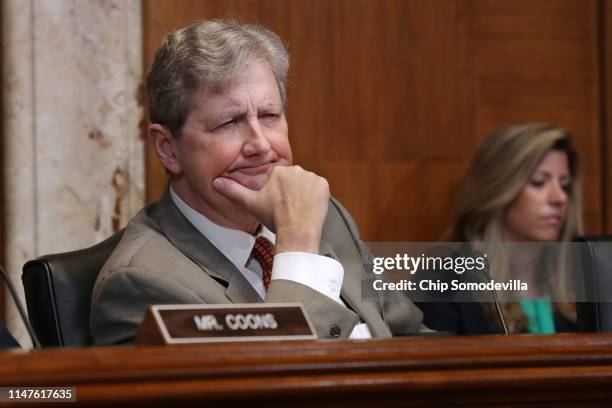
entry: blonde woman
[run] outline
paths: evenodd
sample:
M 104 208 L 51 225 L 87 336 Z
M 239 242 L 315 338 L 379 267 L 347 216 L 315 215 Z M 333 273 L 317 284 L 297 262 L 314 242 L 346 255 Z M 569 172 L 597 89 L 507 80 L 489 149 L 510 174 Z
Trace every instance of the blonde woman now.
M 479 148 L 466 177 L 457 205 L 455 220 L 445 237 L 445 241 L 470 242 L 472 247 L 485 248 L 496 255 L 491 259 L 490 274 L 495 281 L 518 279 L 528 284 L 527 300 L 502 304 L 505 320 L 510 333 L 550 333 L 575 330 L 575 305 L 569 301 L 573 293 L 572 279 L 568 274 L 562 251 L 541 250 L 537 243 L 569 241 L 582 232 L 581 211 L 581 192 L 579 180 L 577 155 L 572 146 L 570 132 L 545 123 L 531 123 L 503 127 L 490 134 Z M 502 332 L 492 302 L 449 302 L 420 304 L 425 316 L 424 322 L 429 328 L 463 334 L 480 334 Z M 522 248 L 520 256 L 513 252 L 518 247 Z M 547 299 L 562 300 L 552 303 Z

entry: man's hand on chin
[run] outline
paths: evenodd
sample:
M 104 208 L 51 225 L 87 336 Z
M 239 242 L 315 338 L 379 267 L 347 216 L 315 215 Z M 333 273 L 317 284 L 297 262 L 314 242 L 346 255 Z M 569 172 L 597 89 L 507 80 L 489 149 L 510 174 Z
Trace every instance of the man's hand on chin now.
M 272 170 L 268 179 L 264 186 L 258 191 L 251 190 L 232 179 L 220 177 L 213 181 L 213 187 L 228 198 L 245 208 L 268 228 L 276 233 L 276 253 L 293 251 L 314 253 L 318 254 L 322 228 L 328 209 L 328 202 L 330 195 L 328 182 L 323 178 L 298 166 L 276 166 Z

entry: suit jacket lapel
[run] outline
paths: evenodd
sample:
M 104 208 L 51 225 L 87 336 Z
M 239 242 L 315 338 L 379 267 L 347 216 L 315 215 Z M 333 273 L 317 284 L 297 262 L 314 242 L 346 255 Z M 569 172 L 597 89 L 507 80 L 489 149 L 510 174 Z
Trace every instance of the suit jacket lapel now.
M 364 322 L 368 324 L 368 327 L 373 337 L 391 337 L 391 333 L 382 318 L 380 306 L 377 301 L 362 301 L 361 296 L 362 268 L 352 268 L 337 257 L 330 245 L 323 241 L 320 241 L 320 254 L 326 256 L 336 259 L 344 265 L 344 278 L 341 290 L 341 297 L 345 303 L 349 305 L 351 309 L 357 313 Z
M 204 236 L 195 228 L 173 203 L 167 187 L 152 215 L 165 235 L 173 245 L 211 276 L 226 283 L 227 287 L 225 294 L 232 302 L 241 303 L 253 303 L 262 301 L 258 294 L 239 270 Z

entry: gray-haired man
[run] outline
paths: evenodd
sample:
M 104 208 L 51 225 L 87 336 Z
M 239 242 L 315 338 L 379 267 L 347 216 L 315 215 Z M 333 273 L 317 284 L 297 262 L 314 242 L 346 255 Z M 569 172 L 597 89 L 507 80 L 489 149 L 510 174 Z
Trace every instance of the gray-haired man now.
M 220 21 L 200 21 L 168 34 L 157 53 L 147 79 L 150 107 L 149 139 L 169 174 L 169 185 L 160 202 L 144 209 L 129 223 L 121 242 L 102 270 L 94 289 L 91 320 L 93 338 L 98 345 L 132 341 L 148 304 L 194 303 L 301 302 L 311 318 L 319 337 L 353 338 L 388 337 L 394 332 L 414 332 L 419 330 L 422 318 L 420 311 L 401 294 L 375 302 L 361 302 L 360 288 L 364 265 L 371 255 L 359 239 L 357 228 L 348 213 L 330 195 L 326 180 L 293 164 L 284 109 L 288 56 L 279 38 L 263 27 Z M 273 260 L 269 250 L 275 250 L 273 266 L 264 260 Z

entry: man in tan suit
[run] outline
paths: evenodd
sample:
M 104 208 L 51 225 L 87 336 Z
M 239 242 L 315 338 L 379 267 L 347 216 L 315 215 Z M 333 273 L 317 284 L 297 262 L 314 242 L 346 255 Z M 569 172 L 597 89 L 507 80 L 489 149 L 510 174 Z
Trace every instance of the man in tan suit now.
M 420 311 L 402 294 L 393 294 L 374 301 L 362 301 L 360 284 L 371 255 L 359 238 L 356 226 L 350 216 L 330 194 L 326 180 L 293 164 L 284 109 L 288 56 L 279 38 L 263 27 L 220 21 L 200 21 L 168 34 L 157 53 L 147 78 L 150 120 L 149 139 L 169 175 L 169 184 L 160 202 L 143 209 L 128 225 L 120 243 L 101 271 L 95 286 L 92 301 L 91 328 L 95 344 L 113 344 L 133 341 L 148 304 L 188 303 L 301 302 L 310 316 L 319 337 L 346 338 L 388 337 L 394 333 L 411 333 L 419 330 L 422 318 Z

